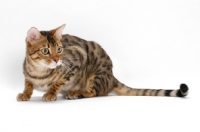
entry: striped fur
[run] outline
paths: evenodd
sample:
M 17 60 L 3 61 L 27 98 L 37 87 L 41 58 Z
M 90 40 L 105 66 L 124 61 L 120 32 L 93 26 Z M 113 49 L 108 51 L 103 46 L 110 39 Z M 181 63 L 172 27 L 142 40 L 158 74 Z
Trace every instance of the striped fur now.
M 63 25 L 55 29 L 48 31 L 41 31 L 39 32 L 36 28 L 32 28 L 28 31 L 26 41 L 26 46 L 27 48 L 23 68 L 25 79 L 25 88 L 23 93 L 18 94 L 17 99 L 19 101 L 26 101 L 30 99 L 34 89 L 40 90 L 46 92 L 42 99 L 45 101 L 52 101 L 56 100 L 58 93 L 62 93 L 67 99 L 75 99 L 87 97 L 104 96 L 108 95 L 109 93 L 114 92 L 119 95 L 132 96 L 165 96 L 182 97 L 186 96 L 188 92 L 188 88 L 186 84 L 181 84 L 180 89 L 176 90 L 137 89 L 131 88 L 125 85 L 120 82 L 113 76 L 112 67 L 113 67 L 111 59 L 105 51 L 100 45 L 95 42 L 91 41 L 87 41 L 78 37 L 69 35 L 62 35 L 62 31 L 66 25 Z M 48 49 L 47 55 L 42 52 L 44 48 Z M 58 47 L 62 47 L 62 52 L 58 52 Z
M 119 82 L 118 83 L 114 88 L 113 90 L 114 92 L 115 93 L 119 95 L 134 96 L 164 96 L 179 97 L 183 97 L 187 95 L 188 93 L 188 88 L 186 84 L 181 84 L 179 89 L 177 90 L 171 90 L 155 89 L 137 89 L 129 87 Z

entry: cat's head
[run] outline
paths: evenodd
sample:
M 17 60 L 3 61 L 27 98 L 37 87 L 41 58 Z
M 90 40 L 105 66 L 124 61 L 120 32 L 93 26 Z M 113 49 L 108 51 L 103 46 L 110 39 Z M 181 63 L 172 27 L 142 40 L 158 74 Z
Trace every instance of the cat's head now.
M 63 49 L 61 41 L 62 37 L 62 32 L 65 26 L 65 24 L 55 29 L 48 31 L 38 31 L 37 28 L 33 27 L 28 30 L 26 39 L 27 49 L 26 48 L 27 52 L 26 54 L 36 65 L 41 66 L 47 68 L 53 69 L 55 68 L 62 63 L 61 60 Z

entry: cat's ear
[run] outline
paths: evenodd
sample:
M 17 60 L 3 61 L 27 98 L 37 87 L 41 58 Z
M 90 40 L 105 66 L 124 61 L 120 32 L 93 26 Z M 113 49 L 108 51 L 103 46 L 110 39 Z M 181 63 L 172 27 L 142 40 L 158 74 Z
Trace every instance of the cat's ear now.
M 63 24 L 63 25 L 53 30 L 52 31 L 52 32 L 55 38 L 56 37 L 58 39 L 62 39 L 62 34 L 64 27 L 65 29 L 66 24 Z
M 41 35 L 39 31 L 38 32 L 37 28 L 33 27 L 29 29 L 27 33 L 27 41 L 31 43 L 31 44 L 39 39 Z

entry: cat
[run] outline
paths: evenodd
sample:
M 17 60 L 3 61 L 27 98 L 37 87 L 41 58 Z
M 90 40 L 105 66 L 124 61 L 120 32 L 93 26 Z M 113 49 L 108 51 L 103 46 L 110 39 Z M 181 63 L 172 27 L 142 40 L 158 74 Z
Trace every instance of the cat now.
M 189 90 L 187 84 L 181 84 L 179 89 L 175 90 L 151 89 L 137 89 L 129 87 L 120 82 L 113 76 L 112 67 L 113 67 L 112 62 L 110 58 L 106 52 L 100 45 L 95 42 L 91 41 L 87 41 L 78 37 L 69 35 L 68 34 L 62 35 L 63 30 L 65 27 L 65 24 L 59 27 L 49 31 L 38 31 L 38 29 L 34 27 L 30 28 L 27 33 L 26 42 L 26 56 L 23 65 L 23 71 L 25 78 L 25 88 L 23 92 L 18 94 L 17 99 L 19 101 L 26 101 L 30 100 L 34 88 L 35 89 L 47 92 L 42 97 L 42 101 L 55 101 L 59 93 L 63 94 L 64 97 L 68 99 L 73 99 L 86 98 L 100 96 L 106 96 L 112 92 L 116 93 L 117 95 L 134 96 L 164 96 L 183 97 L 187 95 Z

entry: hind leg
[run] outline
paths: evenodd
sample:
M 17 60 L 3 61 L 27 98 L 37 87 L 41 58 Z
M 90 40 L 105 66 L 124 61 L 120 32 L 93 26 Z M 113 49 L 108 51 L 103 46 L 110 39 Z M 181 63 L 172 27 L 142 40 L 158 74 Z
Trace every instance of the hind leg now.
M 87 88 L 79 90 L 73 91 L 68 91 L 66 98 L 71 99 L 87 98 L 99 96 L 104 96 L 108 94 L 111 90 L 112 79 L 111 77 L 113 76 L 108 76 L 111 78 L 109 79 L 106 74 L 103 75 L 98 75 L 92 76 L 88 79 L 87 84 L 88 82 Z
M 84 90 L 69 91 L 68 92 L 66 96 L 67 99 L 77 99 L 84 98 L 95 97 L 96 95 L 96 91 L 92 88 L 88 88 Z

